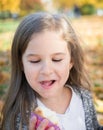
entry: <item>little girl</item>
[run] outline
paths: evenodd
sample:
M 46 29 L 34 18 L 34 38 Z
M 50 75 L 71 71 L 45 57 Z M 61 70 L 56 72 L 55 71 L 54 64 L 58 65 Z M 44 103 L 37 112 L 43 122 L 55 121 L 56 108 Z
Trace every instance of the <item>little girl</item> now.
M 90 92 L 90 85 L 87 74 L 84 67 L 84 58 L 82 50 L 77 36 L 76 35 L 74 30 L 68 20 L 64 15 L 56 14 L 52 14 L 45 12 L 37 12 L 39 13 L 31 14 L 25 18 L 20 24 L 16 32 L 14 37 L 12 46 L 11 55 L 12 66 L 10 87 L 8 93 L 7 99 L 6 99 L 4 107 L 2 111 L 1 128 L 3 130 L 45 130 L 49 122 L 47 119 L 44 119 L 36 129 L 35 127 L 37 120 L 36 116 L 33 116 L 33 118 L 30 118 L 33 110 L 38 106 L 42 106 L 50 111 L 55 111 L 57 116 L 59 120 L 59 126 L 61 130 L 98 130 L 103 129 L 103 127 L 99 125 L 97 119 Z M 55 130 L 53 126 L 47 129 L 50 130 Z

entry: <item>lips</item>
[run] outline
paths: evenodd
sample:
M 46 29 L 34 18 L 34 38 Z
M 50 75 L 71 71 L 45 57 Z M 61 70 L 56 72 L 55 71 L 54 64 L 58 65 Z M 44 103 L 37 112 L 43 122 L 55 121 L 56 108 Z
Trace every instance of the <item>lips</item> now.
M 53 83 L 54 85 L 55 80 L 50 80 L 48 81 L 41 81 L 40 83 L 42 87 L 47 89 L 52 87 Z

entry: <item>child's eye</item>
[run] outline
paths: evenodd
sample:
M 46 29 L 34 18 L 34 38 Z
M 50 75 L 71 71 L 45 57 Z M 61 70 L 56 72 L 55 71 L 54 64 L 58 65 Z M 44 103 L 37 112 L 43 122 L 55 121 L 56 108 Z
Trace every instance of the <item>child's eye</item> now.
M 58 62 L 62 61 L 62 59 L 54 59 L 51 61 Z
M 30 63 L 39 63 L 41 61 L 39 60 L 34 60 L 30 61 Z

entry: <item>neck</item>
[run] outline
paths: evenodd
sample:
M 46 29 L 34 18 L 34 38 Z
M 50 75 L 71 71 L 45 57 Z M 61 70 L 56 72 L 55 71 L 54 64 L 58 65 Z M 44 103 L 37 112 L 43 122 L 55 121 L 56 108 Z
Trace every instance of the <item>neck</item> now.
M 65 87 L 65 88 L 62 92 L 62 93 L 57 96 L 50 99 L 44 99 L 40 98 L 40 99 L 45 106 L 54 111 L 61 114 L 65 113 L 65 111 L 66 111 L 68 106 L 69 106 L 71 100 L 72 94 L 72 92 L 70 88 Z

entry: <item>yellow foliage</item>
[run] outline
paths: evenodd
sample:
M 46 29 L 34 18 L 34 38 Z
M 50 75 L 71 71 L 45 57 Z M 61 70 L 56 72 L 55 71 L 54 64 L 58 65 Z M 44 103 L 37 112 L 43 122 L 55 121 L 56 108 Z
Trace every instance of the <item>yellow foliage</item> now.
M 10 74 L 6 72 L 0 72 L 0 84 L 2 84 L 9 80 L 10 78 Z
M 97 98 L 94 99 L 94 100 L 96 111 L 100 113 L 103 113 L 103 100 L 101 100 Z
M 77 6 L 81 6 L 85 4 L 91 4 L 98 8 L 99 7 L 100 8 L 101 7 L 102 9 L 103 5 L 103 1 L 99 2 L 101 1 L 95 0 L 88 0 L 90 1 L 86 0 L 52 0 L 55 7 L 59 8 L 63 8 L 61 7 L 66 8 L 70 8 L 74 6 L 74 4 L 79 5 Z
M 1 7 L 1 11 L 7 11 L 8 10 L 12 12 L 18 12 L 19 10 L 19 5 L 21 0 L 15 0 L 17 1 L 13 0 L 0 0 Z

